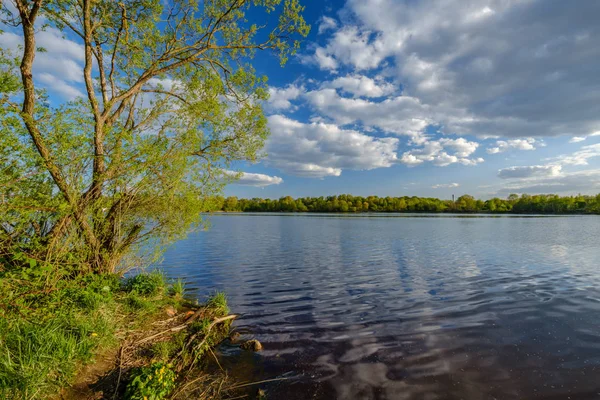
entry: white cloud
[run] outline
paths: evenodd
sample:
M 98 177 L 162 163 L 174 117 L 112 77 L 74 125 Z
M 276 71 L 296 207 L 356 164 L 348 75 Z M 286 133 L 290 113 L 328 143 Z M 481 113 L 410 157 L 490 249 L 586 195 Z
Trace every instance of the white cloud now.
M 318 29 L 318 33 L 319 35 L 324 33 L 327 31 L 336 29 L 338 25 L 335 19 L 331 18 L 332 17 L 323 16 L 320 21 Z
M 62 97 L 67 100 L 73 100 L 78 97 L 85 97 L 84 93 L 77 88 L 68 84 L 66 81 L 59 79 L 51 74 L 43 72 L 36 75 L 37 80 L 48 89 L 52 92 L 59 94 Z
M 438 141 L 445 148 L 449 148 L 454 150 L 457 157 L 463 158 L 468 157 L 476 151 L 479 145 L 479 143 L 467 140 L 463 138 L 453 139 L 443 138 Z
M 505 179 L 523 179 L 527 178 L 550 177 L 556 177 L 561 175 L 562 167 L 561 165 L 535 165 L 531 166 L 514 166 L 498 170 L 498 177 Z
M 335 125 L 320 122 L 304 123 L 279 115 L 269 116 L 269 125 L 271 132 L 266 148 L 268 155 L 266 159 L 267 163 L 292 175 L 312 177 L 339 176 L 344 169 L 359 170 L 368 170 L 389 167 L 397 162 L 397 147 L 399 142 L 398 138 L 378 138 L 366 135 L 355 130 L 343 129 Z
M 255 173 L 229 171 L 225 171 L 226 174 L 234 176 L 238 176 L 240 174 L 238 180 L 233 183 L 246 186 L 263 187 L 271 185 L 278 185 L 283 183 L 283 178 L 276 176 L 270 176 L 265 174 Z
M 516 139 L 504 141 L 500 140 L 496 142 L 496 147 L 491 147 L 487 149 L 487 153 L 492 154 L 502 153 L 508 151 L 512 149 L 521 150 L 534 150 L 537 148 L 533 145 L 536 143 L 536 139 L 532 138 L 527 138 L 523 139 Z
M 57 29 L 49 27 L 36 33 L 36 45 L 45 49 L 45 53 L 38 53 L 36 57 L 42 54 L 47 54 L 51 57 L 55 57 L 58 55 L 83 63 L 85 59 L 85 55 L 84 46 L 69 39 L 65 38 L 63 33 Z M 78 71 L 81 76 L 83 71 Z
M 49 27 L 36 33 L 36 45 L 47 50 L 43 52 L 37 51 L 33 66 L 34 79 L 39 86 L 59 95 L 67 101 L 83 94 L 78 86 L 83 83 L 83 70 L 84 50 L 82 45 L 63 37 L 62 33 L 57 29 Z M 23 45 L 23 40 L 21 35 L 6 31 L 0 35 L 0 40 L 4 49 L 8 49 L 16 54 L 22 53 L 19 47 Z
M 575 136 L 569 140 L 569 143 L 576 143 L 584 141 L 588 138 L 586 137 L 579 137 Z
M 372 79 L 366 76 L 355 74 L 337 78 L 330 82 L 326 82 L 321 86 L 324 88 L 342 89 L 344 92 L 349 93 L 357 97 L 366 97 L 375 98 L 390 95 L 396 90 L 395 86 L 389 83 L 379 80 Z
M 587 170 L 565 173 L 559 175 L 547 177 L 542 176 L 528 179 L 521 179 L 504 185 L 501 189 L 496 192 L 496 195 L 503 196 L 513 193 L 526 193 L 530 194 L 549 193 L 562 194 L 571 195 L 575 193 L 590 194 L 596 194 L 600 192 L 600 169 Z
M 584 146 L 579 150 L 571 154 L 561 155 L 557 157 L 549 159 L 548 160 L 564 165 L 573 165 L 577 166 L 588 165 L 588 160 L 591 158 L 600 157 L 600 143 L 597 144 Z
M 357 70 L 367 70 L 377 67 L 386 56 L 385 46 L 378 37 L 371 32 L 362 30 L 355 26 L 349 25 L 335 31 L 325 47 L 316 47 L 315 51 L 314 60 L 321 69 L 330 70 L 336 69 L 339 62 L 352 65 Z M 325 63 L 321 62 L 326 58 L 337 60 L 335 64 L 329 62 Z
M 358 98 L 349 98 L 341 97 L 334 88 L 309 91 L 305 96 L 308 102 L 321 114 L 332 119 L 337 123 L 343 125 L 359 122 L 368 127 L 375 127 L 390 133 L 401 135 L 406 135 L 417 138 L 424 134 L 424 130 L 432 121 L 426 117 L 427 107 L 421 104 L 418 99 L 407 96 L 401 96 L 391 97 L 379 102 Z
M 291 100 L 295 100 L 303 94 L 304 88 L 298 86 L 293 84 L 291 84 L 286 87 L 282 88 L 272 87 L 269 88 L 269 96 L 268 105 L 270 109 L 277 110 L 286 110 L 292 108 Z
M 333 56 L 327 54 L 327 52 L 322 48 L 316 48 L 314 56 L 310 57 L 303 57 L 302 61 L 309 64 L 314 62 L 322 69 L 334 71 L 338 69 L 338 63 Z
M 147 86 L 157 89 L 159 88 L 168 91 L 177 90 L 181 90 L 183 85 L 181 81 L 170 78 L 152 78 L 147 82 Z
M 600 157 L 600 144 L 584 146 L 578 151 L 549 159 L 549 163 L 544 165 L 516 166 L 500 169 L 497 177 L 514 181 L 512 183 L 503 185 L 502 189 L 498 191 L 498 194 L 518 192 L 523 193 L 585 193 L 592 194 L 600 191 L 600 170 L 564 171 L 563 166 L 577 166 L 588 165 L 588 159 L 595 157 Z
M 433 189 L 446 188 L 455 188 L 461 186 L 457 183 L 451 183 L 447 184 L 437 184 L 432 186 Z
M 447 166 L 451 164 L 458 163 L 471 166 L 484 162 L 484 158 L 469 158 L 477 149 L 479 143 L 467 141 L 463 138 L 453 139 L 443 138 L 436 141 L 426 141 L 423 146 L 419 148 L 412 149 L 403 153 L 400 162 L 406 165 L 413 166 L 421 164 L 425 162 L 430 162 L 437 166 Z M 451 150 L 450 154 L 447 150 Z

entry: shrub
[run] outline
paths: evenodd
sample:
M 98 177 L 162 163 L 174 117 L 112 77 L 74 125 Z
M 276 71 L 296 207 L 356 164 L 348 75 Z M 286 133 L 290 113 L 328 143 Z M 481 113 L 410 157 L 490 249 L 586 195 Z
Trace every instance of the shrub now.
M 128 279 L 125 283 L 125 290 L 128 292 L 134 292 L 141 295 L 155 295 L 163 291 L 166 286 L 166 280 L 164 275 L 160 270 L 155 270 L 148 274 L 144 274 L 144 273 L 136 275 Z

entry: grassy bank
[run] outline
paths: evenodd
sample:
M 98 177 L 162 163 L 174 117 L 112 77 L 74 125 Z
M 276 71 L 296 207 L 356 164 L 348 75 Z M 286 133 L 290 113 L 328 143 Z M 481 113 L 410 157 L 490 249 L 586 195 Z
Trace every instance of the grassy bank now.
M 203 363 L 210 348 L 227 336 L 232 316 L 227 317 L 228 311 L 225 297 L 221 294 L 214 295 L 206 305 L 198 306 L 184 300 L 182 282 L 169 282 L 158 272 L 122 279 L 115 275 L 89 275 L 81 277 L 57 277 L 32 268 L 37 273 L 31 276 L 22 271 L 17 275 L 0 270 L 0 399 L 41 399 L 57 397 L 60 392 L 62 398 L 79 398 L 70 386 L 88 386 L 90 378 L 85 376 L 102 355 L 106 359 L 96 374 L 103 377 L 95 388 L 108 398 L 145 399 L 163 399 L 193 388 L 189 385 L 190 373 Z M 210 386 L 211 378 L 197 381 Z

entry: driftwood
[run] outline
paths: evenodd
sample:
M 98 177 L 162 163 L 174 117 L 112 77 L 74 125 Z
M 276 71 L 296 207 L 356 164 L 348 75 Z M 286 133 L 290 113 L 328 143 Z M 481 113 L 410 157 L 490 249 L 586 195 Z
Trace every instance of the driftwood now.
M 148 342 L 156 338 L 168 333 L 172 333 L 180 331 L 186 328 L 200 316 L 205 310 L 205 308 L 200 308 L 189 318 L 183 323 L 174 327 L 168 329 L 142 339 L 136 343 L 139 345 Z M 210 325 L 211 329 L 213 324 L 236 318 L 238 315 L 232 315 L 217 319 Z
M 204 334 L 204 339 L 198 344 L 193 347 L 194 350 L 201 348 L 206 341 L 210 332 L 214 326 L 220 323 L 230 320 L 235 319 L 238 315 L 230 315 L 214 319 L 212 323 L 208 327 L 205 332 L 198 332 L 190 336 L 190 337 L 179 353 L 177 354 L 176 359 L 182 356 L 188 347 L 201 333 Z
M 204 339 L 198 344 L 194 346 L 194 349 L 198 349 L 202 347 L 202 346 L 206 341 L 210 332 L 214 326 L 220 323 L 230 320 L 234 319 L 238 316 L 236 315 L 229 315 L 227 316 L 215 319 L 208 327 L 206 331 L 205 333 L 204 331 Z

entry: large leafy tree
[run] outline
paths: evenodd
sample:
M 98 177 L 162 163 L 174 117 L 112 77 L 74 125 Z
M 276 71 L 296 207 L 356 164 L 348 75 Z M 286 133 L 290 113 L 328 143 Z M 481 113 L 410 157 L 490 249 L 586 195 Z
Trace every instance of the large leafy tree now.
M 181 236 L 201 221 L 200 212 L 211 209 L 211 198 L 221 190 L 230 164 L 238 160 L 256 161 L 269 130 L 260 104 L 266 97 L 266 79 L 256 75 L 250 63 L 259 50 L 272 50 L 283 64 L 299 45 L 297 39 L 309 33 L 298 0 L 13 0 L 12 6 L 3 5 L 3 22 L 20 32 L 23 47 L 16 54 L 0 47 L 0 251 L 5 263 L 18 264 L 23 259 L 50 262 L 72 263 L 75 272 L 113 272 L 138 249 L 159 247 Z M 62 30 L 68 38 L 80 43 L 84 64 L 81 74 L 85 96 L 63 104 L 36 87 L 35 63 L 36 37 L 44 25 Z

